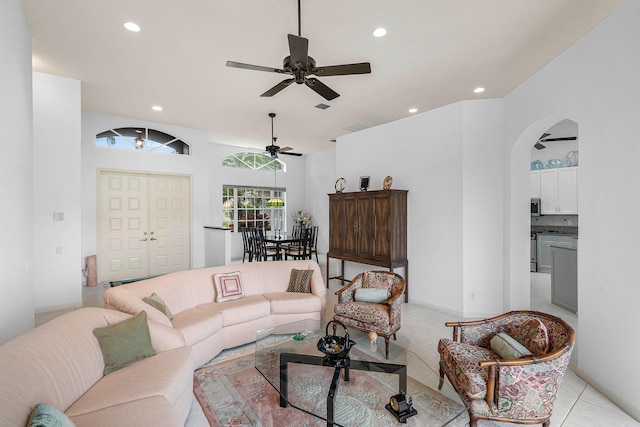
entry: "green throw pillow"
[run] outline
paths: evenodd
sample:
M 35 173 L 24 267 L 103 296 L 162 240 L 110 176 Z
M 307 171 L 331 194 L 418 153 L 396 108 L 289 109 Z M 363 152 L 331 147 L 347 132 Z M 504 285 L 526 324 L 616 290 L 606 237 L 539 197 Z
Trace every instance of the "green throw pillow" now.
M 311 279 L 313 274 L 313 270 L 300 270 L 292 269 L 291 271 L 289 284 L 286 292 L 292 292 L 311 293 Z
M 512 337 L 505 333 L 500 332 L 490 340 L 490 347 L 495 352 L 503 359 L 508 360 L 512 360 L 534 355 L 529 350 Z
M 155 354 L 151 341 L 147 320 L 147 315 L 144 310 L 135 316 L 116 324 L 101 328 L 96 328 L 93 332 L 99 342 L 103 355 L 105 367 L 103 372 L 104 376 L 129 364 Z
M 355 301 L 357 302 L 380 303 L 385 302 L 389 296 L 386 288 L 358 288 L 355 293 Z
M 143 301 L 148 304 L 165 314 L 169 320 L 173 320 L 173 315 L 168 307 L 164 301 L 154 292 L 150 297 L 143 297 Z
M 75 424 L 61 411 L 47 403 L 38 403 L 35 407 L 30 416 L 27 427 L 75 427 Z

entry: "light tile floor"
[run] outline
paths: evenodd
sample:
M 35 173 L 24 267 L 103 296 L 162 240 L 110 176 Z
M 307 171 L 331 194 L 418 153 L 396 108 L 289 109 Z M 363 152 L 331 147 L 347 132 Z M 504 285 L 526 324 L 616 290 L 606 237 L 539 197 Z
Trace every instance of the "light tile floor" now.
M 576 375 L 570 368 L 566 374 L 554 407 L 554 413 L 551 420 L 551 427 L 640 427 L 640 423 L 632 418 Z M 416 304 L 409 303 L 403 305 L 401 330 L 397 334 L 398 342 L 417 354 L 433 369 L 437 371 L 439 359 L 437 345 L 439 338 L 451 336 L 451 329 L 444 326 L 445 321 L 462 320 L 445 313 Z M 531 301 L 532 309 L 553 314 L 564 319 L 578 332 L 576 315 L 550 303 L 550 275 L 543 273 L 531 273 Z M 95 287 L 83 287 L 83 306 L 103 306 L 102 294 L 105 288 L 99 285 Z M 326 320 L 331 320 L 334 305 L 338 301 L 334 293 L 342 286 L 338 280 L 332 280 L 327 295 L 327 308 L 325 316 Z M 36 325 L 43 323 L 69 310 L 36 314 Z M 479 427 L 496 427 L 519 426 L 516 424 L 479 421 Z M 321 271 L 325 272 L 325 264 L 321 261 Z

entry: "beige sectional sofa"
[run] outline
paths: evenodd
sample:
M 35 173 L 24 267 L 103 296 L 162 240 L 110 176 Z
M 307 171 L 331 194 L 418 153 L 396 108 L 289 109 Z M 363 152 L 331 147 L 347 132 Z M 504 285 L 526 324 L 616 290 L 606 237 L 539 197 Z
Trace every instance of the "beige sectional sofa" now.
M 187 345 L 194 350 L 196 367 L 206 363 L 224 349 L 255 341 L 256 331 L 272 326 L 308 318 L 322 319 L 326 304 L 326 291 L 318 263 L 310 260 L 255 262 L 208 268 L 181 271 L 108 289 L 104 294 L 105 307 L 133 314 L 145 310 L 150 319 L 164 326 L 178 331 L 183 335 Z M 216 289 L 214 285 L 214 274 L 240 272 L 245 297 L 230 301 L 216 303 Z M 312 270 L 311 293 L 287 292 L 292 269 L 301 270 Z M 162 299 L 173 315 L 172 321 L 161 311 L 144 302 L 143 298 L 155 293 Z
M 104 362 L 101 346 L 93 333 L 94 329 L 116 324 L 132 317 L 128 314 L 100 308 L 83 308 L 58 317 L 5 343 L 0 346 L 0 426 L 26 426 L 31 412 L 37 403 L 47 403 L 62 411 L 78 426 L 124 427 L 129 426 L 204 426 L 207 422 L 193 394 L 194 355 L 190 347 L 186 346 L 183 336 L 172 329 L 152 321 L 148 322 L 152 344 L 155 354 L 103 376 Z

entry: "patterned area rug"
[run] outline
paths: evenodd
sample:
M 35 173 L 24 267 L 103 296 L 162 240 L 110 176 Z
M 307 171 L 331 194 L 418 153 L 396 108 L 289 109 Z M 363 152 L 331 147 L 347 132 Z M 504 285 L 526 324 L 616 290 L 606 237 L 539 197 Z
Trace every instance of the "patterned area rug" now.
M 194 391 L 212 427 L 250 426 L 261 427 L 306 427 L 327 426 L 325 421 L 292 407 L 283 408 L 279 407 L 279 394 L 254 367 L 254 355 L 250 354 L 209 364 L 197 370 L 194 377 Z M 351 371 L 349 382 L 340 381 L 335 406 L 336 422 L 348 427 L 435 426 L 464 426 L 461 417 L 449 424 L 445 424 L 451 413 L 457 413 L 460 405 L 454 401 L 435 399 L 433 391 L 410 378 L 408 382 L 408 393 L 413 399 L 414 408 L 418 411 L 417 415 L 408 419 L 406 424 L 400 424 L 384 407 L 391 395 L 397 393 L 397 376 L 390 378 L 388 384 L 381 381 L 380 376 L 375 376 L 363 371 Z M 289 397 L 292 401 L 296 399 L 310 399 L 318 412 L 326 415 L 326 387 L 320 385 L 330 383 L 334 369 L 323 367 L 293 364 L 289 367 Z

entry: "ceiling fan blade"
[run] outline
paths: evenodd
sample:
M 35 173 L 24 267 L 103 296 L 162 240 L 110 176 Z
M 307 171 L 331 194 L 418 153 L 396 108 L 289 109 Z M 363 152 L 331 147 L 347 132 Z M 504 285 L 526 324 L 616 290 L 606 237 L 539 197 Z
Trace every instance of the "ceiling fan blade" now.
M 292 152 L 282 152 L 281 150 L 280 154 L 294 156 L 302 156 L 302 153 Z
M 278 150 L 281 152 L 293 150 L 293 148 L 291 147 L 287 147 L 289 146 L 281 148 Z
M 269 67 L 259 66 L 255 65 L 247 64 L 231 61 L 227 61 L 225 66 L 229 67 L 245 69 L 257 71 L 272 72 L 283 74 L 287 74 L 285 70 Z
M 539 141 L 547 142 L 560 141 L 572 141 L 577 139 L 577 137 L 558 137 L 556 138 L 548 138 L 540 139 Z
M 363 63 L 359 63 L 339 65 L 319 67 L 315 67 L 315 68 L 309 72 L 320 77 L 325 76 L 347 75 L 356 74 L 364 74 L 371 73 L 371 67 L 369 62 L 365 62 Z
M 267 91 L 260 95 L 262 97 L 270 97 L 276 94 L 291 84 L 296 80 L 294 79 L 285 79 Z
M 309 78 L 305 80 L 305 84 L 317 93 L 323 97 L 328 100 L 332 100 L 340 96 L 339 94 L 315 78 Z
M 290 53 L 290 57 L 291 65 L 296 68 L 306 68 L 308 61 L 308 39 L 290 34 L 289 33 L 288 37 Z

